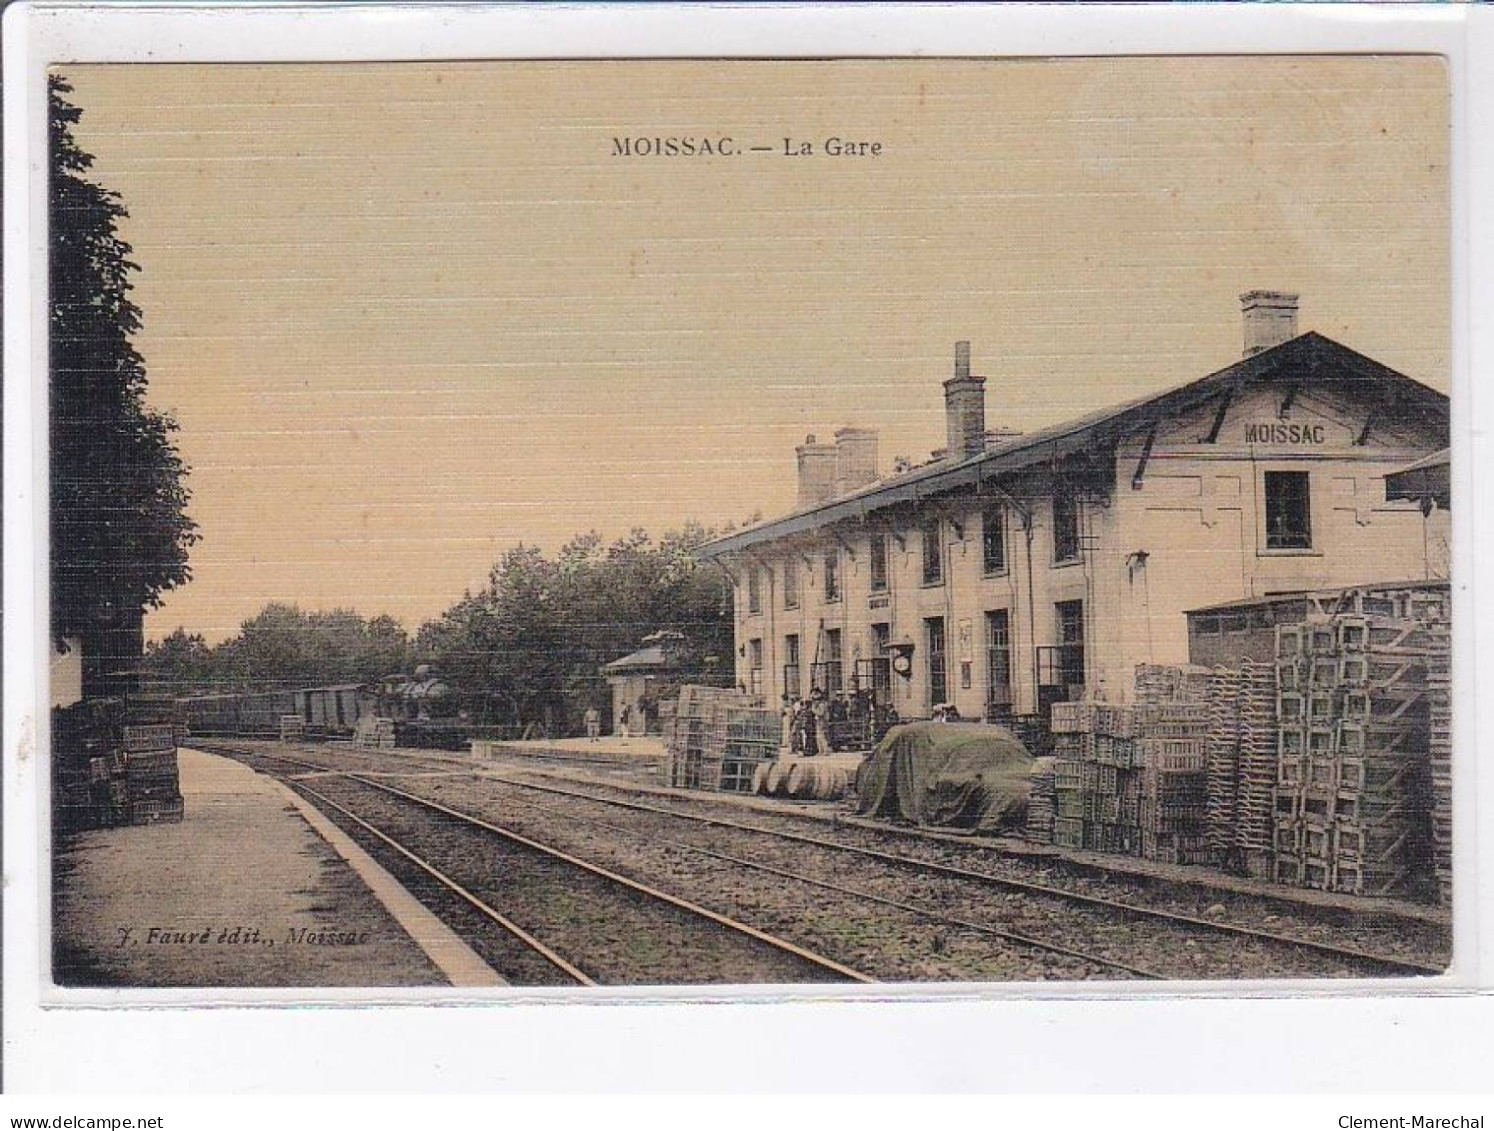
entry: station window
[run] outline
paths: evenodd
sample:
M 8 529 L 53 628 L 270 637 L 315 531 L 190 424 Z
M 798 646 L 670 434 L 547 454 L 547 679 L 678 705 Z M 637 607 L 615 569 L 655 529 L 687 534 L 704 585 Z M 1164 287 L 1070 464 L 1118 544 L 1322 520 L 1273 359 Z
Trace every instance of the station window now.
M 987 575 L 1003 573 L 1006 569 L 1005 554 L 1005 534 L 1004 513 L 1001 507 L 993 504 L 985 509 L 982 514 L 983 554 L 983 569 Z
M 1061 683 L 1068 686 L 1079 685 L 1085 683 L 1085 653 L 1084 612 L 1082 600 L 1071 600 L 1056 603 L 1055 607 L 1059 642 L 1058 665 Z
M 796 700 L 802 696 L 801 658 L 800 651 L 800 637 L 796 634 L 785 635 L 784 694 Z
M 988 714 L 993 717 L 1009 712 L 1012 700 L 1011 687 L 1011 647 L 1009 617 L 1007 609 L 986 612 L 988 673 L 987 690 Z
M 783 575 L 784 607 L 788 609 L 798 608 L 800 604 L 800 579 L 799 560 L 792 556 L 784 560 Z
M 839 577 L 839 562 L 838 551 L 834 550 L 825 551 L 823 562 L 824 568 L 824 600 L 828 603 L 840 601 L 841 591 Z
M 924 619 L 928 669 L 928 689 L 930 709 L 947 701 L 948 694 L 945 626 L 944 617 L 936 617 Z
M 751 567 L 748 572 L 747 588 L 748 592 L 748 614 L 759 614 L 762 610 L 762 590 L 760 570 L 756 567 Z
M 748 646 L 749 673 L 748 688 L 749 693 L 756 696 L 762 694 L 763 672 L 763 643 L 760 638 L 750 639 Z
M 890 660 L 888 654 L 890 645 L 891 627 L 889 623 L 876 623 L 871 626 L 872 645 L 871 660 L 871 683 L 876 702 L 884 704 L 891 702 Z
M 1264 477 L 1266 532 L 1266 547 L 1273 550 L 1312 549 L 1309 473 L 1301 471 L 1266 471 Z
M 1055 563 L 1064 563 L 1078 560 L 1080 556 L 1080 530 L 1078 501 L 1072 496 L 1064 493 L 1057 493 L 1053 500 L 1053 542 Z
M 842 633 L 840 629 L 831 629 L 826 631 L 826 649 L 825 691 L 832 696 L 842 692 L 844 687 L 843 666 Z
M 943 580 L 943 563 L 942 524 L 938 518 L 932 518 L 924 521 L 921 526 L 922 552 L 922 580 L 924 585 L 934 585 L 941 584 Z
M 888 588 L 887 540 L 885 535 L 877 534 L 871 536 L 869 546 L 870 591 L 875 592 L 885 592 Z

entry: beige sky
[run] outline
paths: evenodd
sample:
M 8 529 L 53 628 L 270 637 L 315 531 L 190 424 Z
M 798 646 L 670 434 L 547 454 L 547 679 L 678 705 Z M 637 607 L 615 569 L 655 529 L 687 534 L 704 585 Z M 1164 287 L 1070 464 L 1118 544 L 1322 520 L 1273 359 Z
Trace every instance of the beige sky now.
M 496 557 L 520 539 L 553 550 L 578 530 L 665 529 L 690 516 L 712 524 L 793 506 L 795 443 L 848 422 L 879 428 L 884 471 L 897 453 L 922 458 L 943 442 L 942 390 L 956 338 L 971 338 L 975 371 L 987 375 L 988 422 L 1031 428 L 1207 373 L 1240 356 L 1239 291 L 1260 287 L 1300 291 L 1303 323 L 1443 391 L 1448 367 L 1447 77 L 1440 61 L 1407 59 L 626 63 L 63 67 L 85 112 L 78 139 L 129 206 L 152 401 L 176 414 L 202 540 L 192 556 L 194 580 L 147 620 L 152 637 L 181 625 L 220 640 L 271 599 L 395 614 L 412 629 L 482 582 Z M 613 136 L 722 136 L 776 151 L 710 158 L 616 159 Z M 785 135 L 821 146 L 828 135 L 882 142 L 879 158 L 781 157 Z

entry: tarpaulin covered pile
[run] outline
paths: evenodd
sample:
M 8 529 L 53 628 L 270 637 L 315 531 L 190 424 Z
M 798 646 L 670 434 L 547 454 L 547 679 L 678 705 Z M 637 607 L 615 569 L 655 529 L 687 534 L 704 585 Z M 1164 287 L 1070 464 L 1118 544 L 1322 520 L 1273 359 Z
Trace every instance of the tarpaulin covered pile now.
M 989 832 L 1021 829 L 1025 818 L 1033 759 L 1014 733 L 999 726 L 934 723 L 913 723 L 895 728 L 884 738 L 858 774 L 859 813 L 865 816 L 904 821 L 927 827 L 955 828 Z

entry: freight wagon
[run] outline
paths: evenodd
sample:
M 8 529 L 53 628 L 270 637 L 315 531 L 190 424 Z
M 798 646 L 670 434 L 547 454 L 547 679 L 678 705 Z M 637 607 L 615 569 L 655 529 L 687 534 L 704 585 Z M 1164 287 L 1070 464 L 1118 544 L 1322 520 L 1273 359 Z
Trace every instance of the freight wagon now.
M 202 736 L 278 737 L 283 716 L 296 716 L 304 721 L 306 734 L 321 737 L 352 737 L 361 714 L 373 712 L 373 696 L 358 683 L 315 688 L 187 697 L 179 701 L 189 733 Z

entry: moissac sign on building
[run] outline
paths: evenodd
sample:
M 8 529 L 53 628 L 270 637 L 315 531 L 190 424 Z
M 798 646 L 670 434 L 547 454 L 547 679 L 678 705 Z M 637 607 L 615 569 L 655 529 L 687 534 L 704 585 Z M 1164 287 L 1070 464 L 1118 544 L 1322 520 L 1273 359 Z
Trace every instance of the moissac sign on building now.
M 1318 333 L 1297 334 L 1297 296 L 1254 290 L 1243 295 L 1244 359 L 1182 386 L 1031 434 L 986 430 L 985 379 L 971 373 L 968 343 L 957 343 L 954 375 L 946 381 L 947 447 L 924 465 L 880 477 L 875 432 L 843 427 L 830 445 L 810 437 L 798 448 L 799 506 L 795 513 L 717 539 L 701 552 L 725 566 L 734 582 L 737 680 L 770 704 L 811 693 L 871 689 L 906 718 L 927 715 L 936 704 L 953 703 L 964 717 L 1030 715 L 1054 701 L 1092 694 L 1127 703 L 1136 664 L 1188 662 L 1186 611 L 1245 597 L 1354 584 L 1445 578 L 1448 514 L 1385 498 L 1385 475 L 1448 445 L 1447 397 Z

